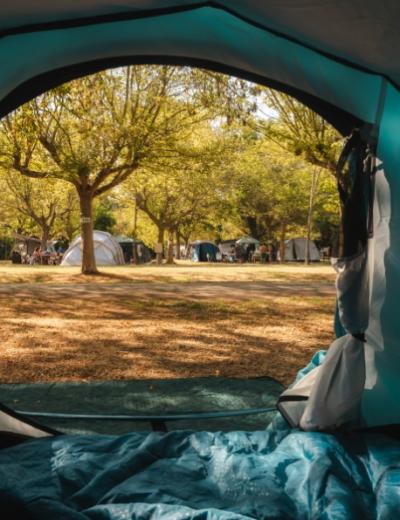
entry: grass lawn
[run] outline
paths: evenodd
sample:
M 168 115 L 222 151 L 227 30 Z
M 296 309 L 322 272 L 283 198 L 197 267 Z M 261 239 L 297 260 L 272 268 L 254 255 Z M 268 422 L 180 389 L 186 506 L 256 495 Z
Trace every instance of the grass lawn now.
M 134 266 L 130 265 L 100 268 L 101 274 L 97 276 L 91 276 L 81 277 L 79 267 L 13 265 L 8 262 L 0 261 L 0 283 L 52 283 L 61 284 L 94 282 L 99 283 L 163 282 L 174 283 L 178 282 L 239 281 L 288 281 L 292 280 L 302 282 L 330 282 L 335 278 L 331 266 L 324 264 L 314 264 L 307 266 L 300 264 L 273 265 L 249 264 L 197 264 L 187 261 L 178 261 L 175 265 L 165 266 L 150 265 Z
M 0 382 L 164 378 L 210 376 L 242 377 L 271 376 L 286 384 L 290 383 L 298 369 L 308 362 L 313 352 L 328 346 L 332 338 L 332 320 L 335 296 L 333 288 L 334 274 L 331 266 L 273 265 L 195 265 L 182 262 L 174 266 L 128 266 L 102 269 L 99 276 L 83 277 L 76 268 L 0 265 L 0 303 L 2 311 L 2 322 L 0 332 Z

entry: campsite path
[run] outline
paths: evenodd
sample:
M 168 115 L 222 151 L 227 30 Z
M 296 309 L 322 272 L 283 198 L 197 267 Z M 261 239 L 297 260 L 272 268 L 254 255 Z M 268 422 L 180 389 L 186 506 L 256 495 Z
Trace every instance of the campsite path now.
M 280 296 L 326 296 L 335 294 L 334 284 L 330 283 L 312 282 L 308 283 L 292 281 L 288 282 L 268 281 L 262 282 L 258 281 L 252 282 L 229 281 L 227 282 L 196 282 L 174 283 L 149 283 L 99 284 L 93 283 L 71 284 L 40 284 L 12 283 L 0 284 L 0 298 L 11 296 L 24 299 L 33 297 L 54 299 L 55 298 L 77 298 L 90 299 L 104 296 L 111 297 L 126 297 L 133 296 L 137 299 L 145 299 L 150 298 L 157 299 L 170 298 L 189 299 L 211 299 L 245 300 L 269 298 L 273 294 Z

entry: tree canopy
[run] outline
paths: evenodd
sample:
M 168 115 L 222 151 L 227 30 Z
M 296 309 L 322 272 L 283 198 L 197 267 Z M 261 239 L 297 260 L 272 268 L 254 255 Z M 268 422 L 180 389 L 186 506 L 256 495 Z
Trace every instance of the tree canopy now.
M 43 247 L 54 237 L 63 236 L 70 240 L 79 232 L 83 235 L 83 273 L 96 272 L 92 235 L 94 222 L 98 228 L 134 235 L 150 245 L 187 242 L 198 237 L 219 240 L 247 234 L 269 244 L 282 242 L 289 236 L 306 234 L 329 246 L 336 238 L 340 211 L 333 172 L 343 139 L 323 119 L 290 97 L 229 76 L 187 67 L 134 66 L 105 71 L 70 82 L 36 98 L 5 118 L 0 125 L 0 180 L 4 203 L 0 213 L 0 218 L 10 230 L 40 235 Z

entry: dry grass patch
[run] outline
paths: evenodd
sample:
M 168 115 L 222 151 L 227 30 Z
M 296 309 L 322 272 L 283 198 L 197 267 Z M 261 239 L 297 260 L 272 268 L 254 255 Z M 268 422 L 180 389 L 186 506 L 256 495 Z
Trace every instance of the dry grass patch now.
M 327 347 L 332 338 L 332 312 L 334 305 L 334 295 L 321 296 L 267 293 L 246 300 L 221 298 L 217 291 L 214 297 L 197 299 L 195 289 L 180 297 L 150 298 L 140 293 L 140 284 L 130 287 L 128 283 L 122 292 L 114 293 L 108 285 L 88 296 L 68 295 L 68 287 L 62 295 L 50 285 L 42 286 L 37 293 L 34 285 L 27 287 L 20 293 L 12 292 L 1 296 L 2 316 L 0 352 L 0 382 L 55 381 L 196 377 L 212 375 L 230 377 L 272 376 L 287 384 L 291 382 L 297 370 L 306 364 L 315 350 Z
M 179 261 L 175 265 L 167 266 L 146 265 L 142 266 L 130 266 L 102 267 L 100 275 L 94 276 L 82 276 L 78 267 L 12 265 L 8 263 L 0 262 L 0 283 L 59 284 L 105 283 L 112 284 L 134 283 L 141 282 L 146 283 L 219 282 L 241 281 L 245 282 L 270 281 L 294 281 L 306 283 L 311 282 L 332 282 L 334 278 L 333 270 L 329 264 L 316 264 L 308 266 L 301 264 L 270 265 L 250 264 L 195 264 L 185 261 Z

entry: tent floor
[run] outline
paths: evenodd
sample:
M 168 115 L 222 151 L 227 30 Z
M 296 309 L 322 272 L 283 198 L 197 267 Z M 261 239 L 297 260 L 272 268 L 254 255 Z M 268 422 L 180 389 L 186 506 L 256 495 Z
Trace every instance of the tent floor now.
M 68 382 L 24 384 L 0 384 L 1 401 L 12 409 L 34 412 L 50 412 L 57 413 L 131 415 L 152 414 L 167 414 L 189 412 L 209 412 L 273 407 L 284 388 L 280 383 L 272 378 L 266 377 L 244 379 L 230 378 L 209 378 L 91 382 Z M 83 433 L 124 434 L 133 431 L 148 431 L 152 428 L 148 422 L 130 422 L 70 419 L 39 418 L 38 422 L 66 433 Z M 244 430 L 249 431 L 264 429 L 273 418 L 274 412 L 254 415 L 213 419 L 190 420 L 167 422 L 168 430 L 181 429 L 216 431 Z

